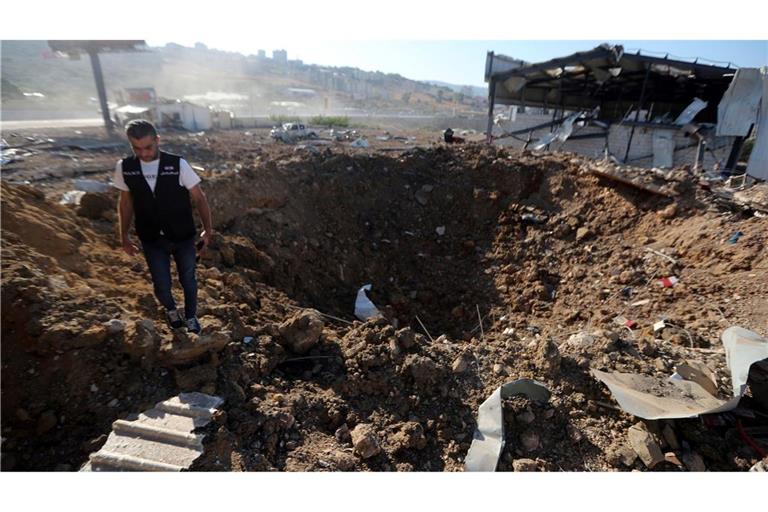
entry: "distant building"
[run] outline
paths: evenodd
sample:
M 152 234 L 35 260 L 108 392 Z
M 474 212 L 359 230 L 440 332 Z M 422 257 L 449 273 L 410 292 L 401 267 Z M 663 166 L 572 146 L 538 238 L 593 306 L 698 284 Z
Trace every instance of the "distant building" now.
M 142 87 L 140 88 L 125 88 L 124 90 L 125 96 L 124 103 L 135 105 L 145 105 L 154 104 L 157 100 L 155 89 L 152 87 Z
M 198 42 L 196 44 L 195 42 L 194 48 L 198 50 L 207 50 L 208 48 L 204 43 Z
M 287 55 L 287 51 L 285 50 L 275 50 L 272 52 L 273 58 L 272 56 L 273 59 L 276 63 L 286 65 L 288 60 Z
M 257 52 L 257 58 L 262 59 L 266 59 L 266 51 L 262 49 L 259 49 Z
M 302 88 L 288 88 L 284 91 L 290 96 L 295 97 L 313 97 L 316 95 L 316 91 L 314 89 Z

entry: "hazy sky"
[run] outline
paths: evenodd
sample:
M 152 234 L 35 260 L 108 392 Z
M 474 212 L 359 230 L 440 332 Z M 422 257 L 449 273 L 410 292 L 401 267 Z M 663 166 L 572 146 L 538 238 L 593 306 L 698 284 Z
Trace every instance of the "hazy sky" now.
M 306 41 L 292 42 L 248 40 L 201 39 L 174 39 L 176 43 L 191 46 L 198 41 L 212 48 L 254 55 L 258 49 L 265 49 L 270 56 L 273 49 L 287 49 L 289 59 L 301 59 L 306 63 L 335 66 L 351 66 L 366 70 L 400 74 L 408 78 L 419 80 L 436 80 L 458 84 L 483 85 L 484 64 L 487 51 L 493 51 L 532 62 L 536 62 L 591 49 L 604 42 L 623 45 L 625 50 L 640 49 L 651 54 L 670 54 L 670 58 L 707 59 L 725 64 L 729 62 L 740 67 L 758 67 L 768 65 L 768 41 L 724 41 L 637 40 L 521 41 Z M 149 46 L 161 46 L 171 41 L 147 39 Z

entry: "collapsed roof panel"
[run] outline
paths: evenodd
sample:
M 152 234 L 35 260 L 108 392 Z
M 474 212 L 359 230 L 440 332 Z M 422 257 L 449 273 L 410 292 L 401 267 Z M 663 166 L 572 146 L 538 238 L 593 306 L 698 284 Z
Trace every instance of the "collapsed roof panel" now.
M 570 110 L 591 110 L 600 106 L 600 119 L 620 120 L 632 106 L 637 107 L 645 83 L 645 105 L 655 104 L 654 112 L 669 113 L 675 117 L 687 107 L 693 98 L 700 98 L 709 105 L 697 119 L 706 122 L 716 122 L 716 106 L 727 89 L 736 69 L 692 62 L 625 53 L 622 46 L 611 46 L 604 44 L 593 49 L 539 63 L 520 65 L 507 69 L 495 65 L 493 61 L 500 58 L 511 59 L 489 53 L 486 64 L 486 81 L 495 81 L 494 104 L 519 105 Z

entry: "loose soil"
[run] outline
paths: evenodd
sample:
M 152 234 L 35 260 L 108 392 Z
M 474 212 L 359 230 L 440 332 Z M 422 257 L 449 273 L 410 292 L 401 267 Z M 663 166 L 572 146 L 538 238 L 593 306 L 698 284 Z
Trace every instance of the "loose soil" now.
M 446 147 L 432 134 L 407 134 L 415 139 L 380 141 L 369 131 L 370 149 L 352 149 L 347 142 L 291 146 L 270 142 L 263 131 L 163 135 L 163 149 L 185 155 L 200 171 L 218 231 L 198 266 L 201 338 L 170 332 L 157 306 L 145 261 L 121 252 L 116 237 L 116 193 L 87 193 L 79 206 L 57 204 L 76 176 L 107 182 L 121 149 L 55 153 L 42 149 L 2 170 L 2 470 L 77 470 L 106 439 L 112 423 L 181 391 L 198 390 L 226 398 L 195 470 L 364 471 L 461 471 L 476 423 L 477 407 L 501 384 L 524 376 L 545 383 L 553 394 L 548 405 L 518 397 L 505 401 L 506 444 L 498 468 L 511 471 L 517 459 L 531 459 L 538 470 L 565 471 L 646 469 L 641 461 L 621 462 L 629 428 L 638 420 L 618 409 L 606 388 L 589 375 L 589 368 L 665 377 L 684 360 L 703 361 L 717 376 L 722 397 L 731 386 L 719 337 L 730 324 L 768 334 L 768 249 L 768 219 L 719 209 L 687 169 L 678 169 L 670 178 L 679 195 L 673 199 L 600 179 L 588 172 L 598 163 L 575 155 L 522 153 L 476 143 Z M 677 448 L 662 441 L 664 452 L 699 453 L 710 470 L 746 470 L 760 458 L 738 435 L 731 416 L 719 421 L 684 420 L 645 423 L 656 434 L 669 424 L 681 443 Z M 357 289 L 365 284 L 384 317 L 360 323 L 353 314 Z M 750 395 L 743 400 L 746 426 L 764 426 L 767 411 Z M 661 317 L 674 326 L 655 335 L 652 327 Z M 633 330 L 616 324 L 618 315 L 637 322 Z M 658 279 L 678 276 L 678 285 L 664 289 Z M 2 134 L 11 146 L 26 136 Z M 734 245 L 726 241 L 737 230 L 744 234 Z M 677 470 L 677 465 L 664 462 L 654 470 Z M 365 433 L 367 445 L 351 442 Z

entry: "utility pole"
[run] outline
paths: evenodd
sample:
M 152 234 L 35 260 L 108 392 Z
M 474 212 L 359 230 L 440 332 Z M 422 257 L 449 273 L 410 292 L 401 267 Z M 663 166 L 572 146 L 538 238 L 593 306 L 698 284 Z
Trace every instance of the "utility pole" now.
M 105 86 L 98 51 L 95 47 L 89 46 L 86 50 L 89 55 L 96 85 L 102 114 L 107 132 L 110 136 L 114 135 L 114 126 L 109 111 Z
M 47 45 L 55 52 L 68 55 L 73 60 L 79 59 L 81 54 L 85 52 L 89 55 L 97 90 L 102 115 L 107 132 L 109 136 L 114 135 L 114 125 L 109 112 L 103 74 L 99 57 L 99 53 L 124 51 L 126 52 L 147 51 L 140 48 L 146 46 L 145 41 L 141 40 L 50 40 Z

